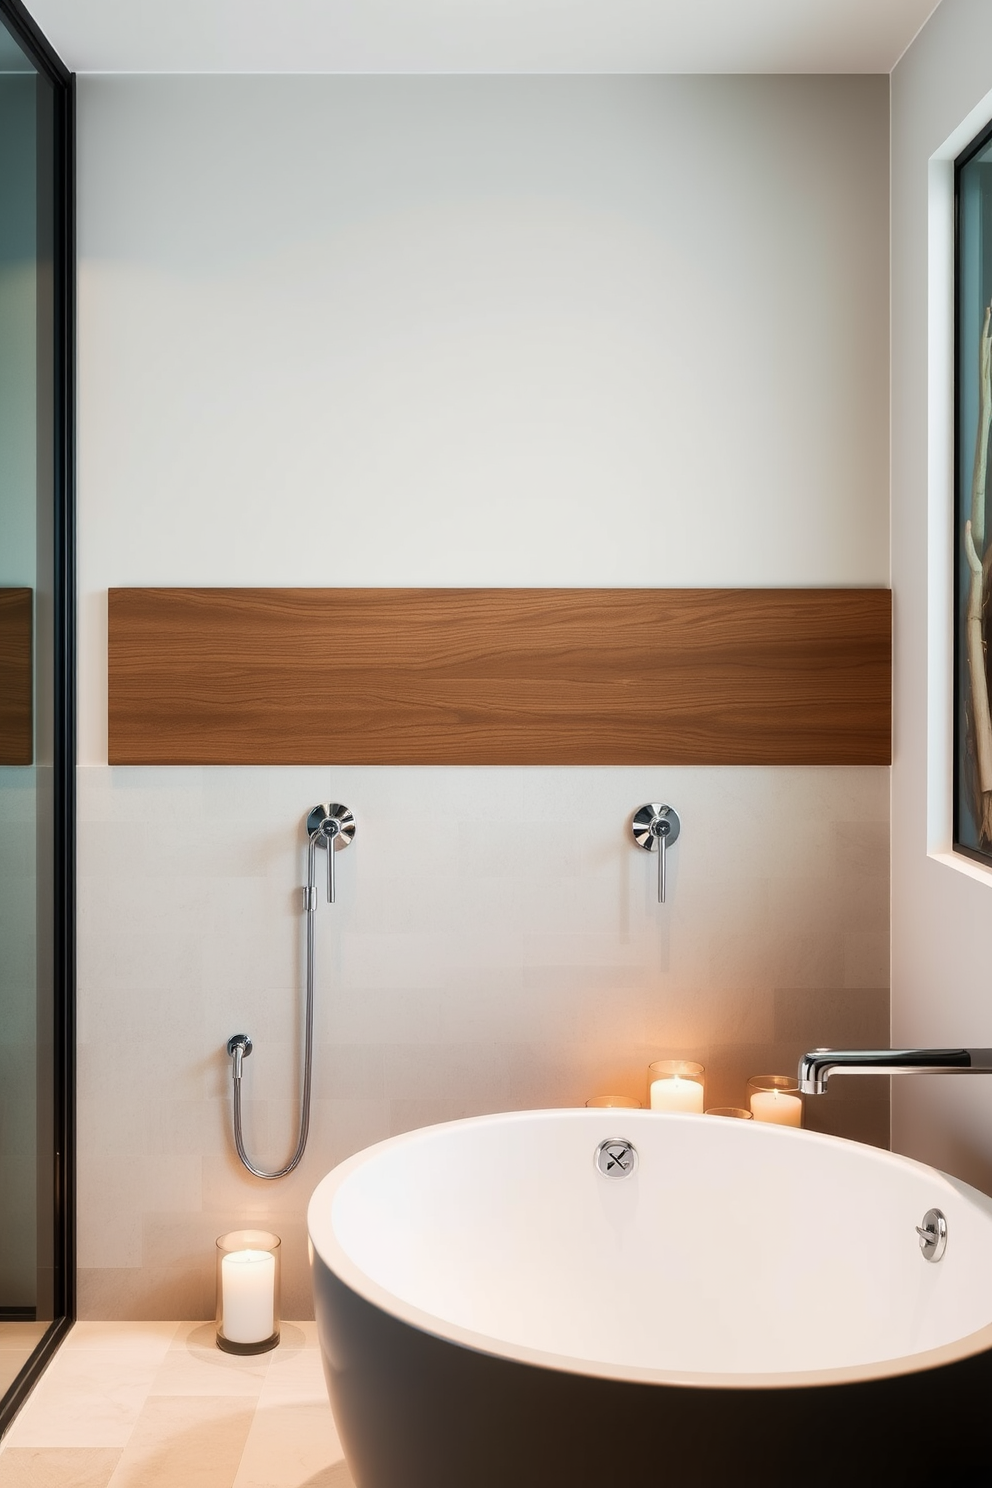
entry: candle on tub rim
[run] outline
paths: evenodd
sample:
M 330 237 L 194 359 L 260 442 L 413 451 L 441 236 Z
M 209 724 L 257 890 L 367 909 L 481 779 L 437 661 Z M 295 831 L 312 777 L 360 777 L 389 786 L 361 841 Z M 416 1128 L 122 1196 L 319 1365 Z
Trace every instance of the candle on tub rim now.
M 668 1113 L 702 1114 L 704 1110 L 703 1066 L 696 1062 L 684 1060 L 661 1060 L 651 1064 L 648 1071 L 651 1109 Z
M 281 1243 L 279 1237 L 265 1231 L 243 1230 L 221 1236 L 217 1241 L 217 1344 L 223 1351 L 240 1354 L 260 1353 L 275 1347 L 279 1341 L 279 1264 Z
M 802 1128 L 803 1106 L 797 1079 L 782 1075 L 753 1076 L 748 1082 L 749 1105 L 755 1120 L 773 1124 Z

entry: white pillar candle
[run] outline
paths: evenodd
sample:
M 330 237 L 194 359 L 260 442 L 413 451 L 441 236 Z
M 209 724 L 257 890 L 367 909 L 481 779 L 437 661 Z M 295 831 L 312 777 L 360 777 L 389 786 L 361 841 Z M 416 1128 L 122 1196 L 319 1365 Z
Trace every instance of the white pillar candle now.
M 652 1081 L 650 1088 L 650 1105 L 652 1110 L 672 1112 L 702 1113 L 704 1108 L 704 1095 L 702 1083 L 693 1079 L 676 1076 Z
M 245 1249 L 222 1256 L 222 1334 L 230 1343 L 247 1344 L 263 1342 L 275 1332 L 275 1257 L 269 1250 Z
M 800 1128 L 802 1123 L 802 1100 L 796 1095 L 773 1090 L 757 1092 L 750 1096 L 750 1107 L 754 1120 Z

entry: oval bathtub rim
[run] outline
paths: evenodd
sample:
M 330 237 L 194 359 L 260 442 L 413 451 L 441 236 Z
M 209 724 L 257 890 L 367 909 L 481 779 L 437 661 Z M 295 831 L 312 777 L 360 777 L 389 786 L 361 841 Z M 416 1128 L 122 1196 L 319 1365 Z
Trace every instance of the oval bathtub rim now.
M 405 1301 L 363 1272 L 336 1239 L 331 1220 L 334 1196 L 351 1175 L 380 1153 L 420 1141 L 435 1133 L 458 1128 L 553 1120 L 566 1116 L 599 1128 L 611 1111 L 559 1107 L 495 1113 L 432 1124 L 393 1136 L 360 1150 L 328 1172 L 314 1190 L 307 1208 L 307 1231 L 314 1256 L 355 1294 L 387 1314 L 435 1338 L 495 1358 L 548 1370 L 634 1383 L 696 1389 L 766 1390 L 859 1384 L 919 1373 L 963 1361 L 992 1349 L 992 1323 L 947 1344 L 917 1353 L 853 1365 L 814 1370 L 751 1373 L 678 1371 L 612 1363 L 550 1352 L 475 1332 Z M 941 1179 L 992 1218 L 992 1198 L 967 1183 L 928 1164 L 845 1138 L 770 1124 L 726 1123 L 728 1139 L 768 1141 L 800 1141 L 858 1150 L 859 1160 L 897 1166 Z M 668 1123 L 697 1123 L 714 1119 L 694 1114 L 665 1114 L 624 1109 L 619 1115 L 619 1125 L 664 1119 Z M 313 1232 L 316 1209 L 322 1210 L 319 1239 Z

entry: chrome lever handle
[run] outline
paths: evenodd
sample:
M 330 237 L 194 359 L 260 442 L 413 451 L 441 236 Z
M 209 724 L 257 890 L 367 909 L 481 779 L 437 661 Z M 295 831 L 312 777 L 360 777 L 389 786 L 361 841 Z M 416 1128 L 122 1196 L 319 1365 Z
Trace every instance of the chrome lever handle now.
M 665 904 L 667 895 L 667 850 L 678 838 L 680 831 L 680 819 L 673 807 L 659 803 L 648 803 L 635 811 L 631 824 L 631 833 L 636 844 L 647 852 L 658 852 L 658 903 Z
M 324 828 L 324 834 L 327 839 L 326 844 L 327 872 L 327 902 L 332 905 L 335 901 L 335 851 L 334 838 L 338 835 L 340 828 L 336 822 L 328 822 L 328 828 Z
M 306 821 L 306 828 L 311 844 L 311 854 L 313 846 L 323 848 L 327 855 L 327 902 L 333 904 L 336 898 L 336 874 L 335 859 L 337 851 L 349 845 L 354 838 L 356 827 L 354 815 L 347 807 L 339 803 L 323 803 L 311 809 Z M 313 908 L 308 899 L 308 908 Z
M 652 831 L 658 841 L 658 901 L 660 905 L 666 903 L 666 885 L 667 845 L 671 829 L 670 824 L 666 821 L 660 820 L 652 825 Z

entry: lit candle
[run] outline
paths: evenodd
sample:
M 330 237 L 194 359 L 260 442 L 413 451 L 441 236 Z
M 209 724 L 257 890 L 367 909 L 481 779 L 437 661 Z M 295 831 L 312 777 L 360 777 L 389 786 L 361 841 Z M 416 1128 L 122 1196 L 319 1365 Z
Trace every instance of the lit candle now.
M 698 1080 L 677 1076 L 655 1080 L 650 1084 L 650 1105 L 652 1110 L 702 1114 L 704 1107 L 704 1094 L 702 1085 Z
M 271 1337 L 275 1330 L 275 1256 L 267 1250 L 244 1249 L 222 1256 L 222 1333 L 229 1342 L 239 1344 L 260 1343 Z
M 800 1128 L 802 1123 L 802 1100 L 796 1095 L 785 1093 L 775 1090 L 754 1092 L 750 1098 L 750 1107 L 754 1120 Z

